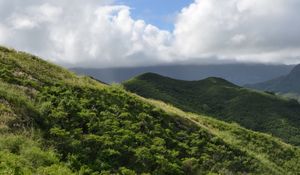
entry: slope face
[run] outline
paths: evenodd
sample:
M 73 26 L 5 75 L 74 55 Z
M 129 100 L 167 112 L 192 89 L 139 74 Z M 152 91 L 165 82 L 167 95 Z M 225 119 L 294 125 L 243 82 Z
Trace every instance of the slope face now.
M 0 47 L 0 115 L 1 119 L 0 144 L 0 174 L 125 174 L 206 174 L 210 173 L 227 174 L 295 174 L 299 171 L 300 152 L 298 148 L 286 145 L 276 139 L 256 133 L 223 123 L 212 122 L 204 117 L 190 115 L 176 109 L 171 111 L 163 104 L 147 100 L 129 93 L 117 87 L 110 87 L 88 78 L 77 77 L 72 73 L 27 54 Z M 236 137 L 231 131 L 241 132 L 240 137 Z M 227 131 L 221 132 L 227 136 L 218 134 L 218 128 Z M 255 144 L 255 137 L 263 139 Z M 236 143 L 231 142 L 231 138 L 236 138 Z M 267 147 L 268 153 L 264 152 Z
M 288 75 L 280 77 L 275 79 L 260 83 L 251 85 L 247 85 L 247 87 L 253 88 L 261 90 L 270 91 L 276 92 L 284 94 L 290 93 L 292 94 L 296 94 L 300 95 L 300 65 L 299 65 L 295 67 Z
M 239 123 L 240 125 L 253 130 L 269 133 L 278 137 L 289 143 L 300 145 L 300 106 L 296 101 L 283 99 L 271 94 L 253 91 L 232 84 L 223 79 L 215 78 L 210 78 L 199 81 L 182 81 L 151 74 L 145 74 L 123 83 L 126 89 L 145 97 L 164 101 L 172 104 L 186 111 L 194 112 L 200 114 L 207 114 L 219 119 L 226 121 Z

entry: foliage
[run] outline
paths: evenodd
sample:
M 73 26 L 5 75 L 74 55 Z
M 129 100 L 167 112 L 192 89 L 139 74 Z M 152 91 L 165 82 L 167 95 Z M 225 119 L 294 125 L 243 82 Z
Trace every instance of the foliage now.
M 218 78 L 210 78 L 199 81 L 186 81 L 176 80 L 155 74 L 148 73 L 135 78 L 123 83 L 126 89 L 147 98 L 157 99 L 171 104 L 186 111 L 213 116 L 215 118 L 230 122 L 235 122 L 249 129 L 262 132 L 268 133 L 280 138 L 285 141 L 296 145 L 300 145 L 300 122 L 299 118 L 300 114 L 300 105 L 297 101 L 287 99 L 268 93 L 260 92 L 239 87 L 225 80 Z
M 249 158 L 245 153 L 228 145 L 219 139 L 190 123 L 185 124 L 177 118 L 174 118 L 161 110 L 128 95 L 124 91 L 113 88 L 108 88 L 101 91 L 87 88 L 83 89 L 72 87 L 55 86 L 50 88 L 48 87 L 40 94 L 38 104 L 41 104 L 41 111 L 47 133 L 45 137 L 58 149 L 65 159 L 69 161 L 76 170 L 80 170 L 83 166 L 98 172 L 122 173 L 124 171 L 121 167 L 125 167 L 127 172 L 159 174 L 183 174 L 188 173 L 184 171 L 195 173 L 198 172 L 207 173 L 208 171 L 219 172 L 222 168 L 232 172 L 254 172 L 261 168 L 253 158 Z M 193 167 L 187 168 L 191 163 L 194 163 Z M 193 160 L 193 162 L 188 162 L 188 160 Z
M 108 86 L 86 77 L 78 77 L 63 69 L 41 60 L 31 55 L 0 47 L 0 118 L 0 123 L 4 129 L 0 131 L 0 174 L 94 174 L 118 174 L 122 175 L 141 174 L 297 174 L 300 169 L 298 165 L 299 159 L 299 149 L 281 142 L 271 137 L 265 137 L 242 128 L 217 121 L 213 122 L 208 118 L 192 114 L 185 113 L 175 108 L 171 112 L 165 104 L 151 101 L 127 92 L 119 86 Z
M 38 142 L 30 139 L 26 137 L 18 135 L 12 135 L 6 134 L 8 135 L 0 135 L 0 174 L 6 175 L 23 174 L 42 174 L 46 175 L 57 174 L 61 172 L 64 172 L 68 174 L 72 174 L 72 171 L 64 164 L 60 163 L 58 155 L 54 151 L 50 149 L 46 150 L 42 150 Z

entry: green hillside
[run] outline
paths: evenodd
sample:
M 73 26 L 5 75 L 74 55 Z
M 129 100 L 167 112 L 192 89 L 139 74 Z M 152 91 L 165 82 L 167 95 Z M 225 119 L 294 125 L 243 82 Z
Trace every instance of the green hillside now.
M 32 55 L 0 47 L 0 174 L 28 174 L 55 175 L 80 174 L 84 175 L 111 174 L 129 175 L 134 174 L 252 174 L 300 174 L 300 148 L 286 144 L 271 136 L 250 131 L 235 125 L 225 123 L 203 116 L 186 113 L 160 102 L 146 99 L 127 92 L 119 87 L 105 85 L 86 77 L 79 77 L 57 66 L 48 63 Z
M 247 89 L 237 86 L 225 80 L 218 78 L 209 78 L 199 81 L 185 81 L 177 80 L 151 73 L 147 73 L 127 81 L 124 84 L 125 88 L 130 91 L 145 97 L 164 101 L 184 110 L 200 114 L 210 115 L 216 118 L 229 122 L 235 122 L 246 128 L 271 134 L 280 138 L 289 143 L 300 145 L 300 106 L 297 101 L 285 99 L 274 95 L 270 93 L 265 93 Z

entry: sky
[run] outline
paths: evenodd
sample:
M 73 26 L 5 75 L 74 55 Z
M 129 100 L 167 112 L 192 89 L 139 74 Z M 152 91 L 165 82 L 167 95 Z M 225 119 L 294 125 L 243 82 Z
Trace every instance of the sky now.
M 116 3 L 129 6 L 131 9 L 131 16 L 135 19 L 142 19 L 148 23 L 149 23 L 158 27 L 165 30 L 170 30 L 170 31 L 174 29 L 174 24 L 176 17 L 176 16 L 181 10 L 183 8 L 187 6 L 193 2 L 193 0 L 119 0 L 114 2 L 116 2 Z
M 6 46 L 32 53 L 52 62 L 68 67 L 94 67 L 92 68 L 143 66 L 165 64 L 214 64 L 240 62 L 244 63 L 295 64 L 300 63 L 300 0 L 228 0 L 224 1 L 216 0 L 166 0 L 162 1 L 154 0 L 27 0 L 0 0 L 0 45 Z

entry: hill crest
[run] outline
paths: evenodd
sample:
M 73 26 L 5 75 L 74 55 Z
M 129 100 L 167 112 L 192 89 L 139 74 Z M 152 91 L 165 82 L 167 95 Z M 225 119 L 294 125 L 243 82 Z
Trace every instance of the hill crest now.
M 148 72 L 147 73 L 141 74 L 135 77 L 133 77 L 133 79 L 140 80 L 150 80 L 148 81 L 154 80 L 158 80 L 175 81 L 180 82 L 178 81 L 185 83 L 193 83 L 194 85 L 201 84 L 213 84 L 227 86 L 237 87 L 238 86 L 222 78 L 218 77 L 209 77 L 204 79 L 191 81 L 183 80 L 179 80 L 165 76 L 156 73 Z
M 249 129 L 270 133 L 290 143 L 298 145 L 300 144 L 300 124 L 299 120 L 300 112 L 300 104 L 296 101 L 285 98 L 269 93 L 265 93 L 240 87 L 220 78 L 209 78 L 198 81 L 187 81 L 177 80 L 157 75 L 151 74 L 151 78 L 144 76 L 144 78 L 137 77 L 129 80 L 123 83 L 124 87 L 128 90 L 144 97 L 163 101 L 171 104 L 186 111 L 201 114 L 205 114 L 229 122 L 235 122 Z M 292 128 L 293 132 L 290 132 Z

